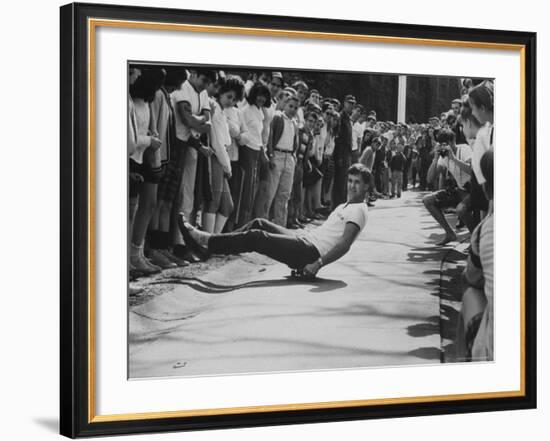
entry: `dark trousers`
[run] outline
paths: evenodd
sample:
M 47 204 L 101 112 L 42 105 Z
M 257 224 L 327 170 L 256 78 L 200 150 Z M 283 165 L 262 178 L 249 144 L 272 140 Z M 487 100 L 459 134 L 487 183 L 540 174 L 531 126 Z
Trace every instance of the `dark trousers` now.
M 402 190 L 405 191 L 407 190 L 408 186 L 408 180 L 409 172 L 411 164 L 411 160 L 409 159 L 408 158 L 405 164 L 405 167 L 403 171 L 403 175 Z
M 259 169 L 259 159 L 260 151 L 254 150 L 246 146 L 242 146 L 240 152 L 240 160 L 242 169 L 244 173 L 243 185 L 243 189 L 240 204 L 240 213 L 238 225 L 243 225 L 251 220 L 256 192 L 258 187 Z
M 316 247 L 304 238 L 298 237 L 294 232 L 261 218 L 256 218 L 237 230 L 227 234 L 212 235 L 209 240 L 208 249 L 212 254 L 235 254 L 245 252 L 257 252 L 287 265 L 293 269 L 301 269 L 306 265 L 317 260 L 320 256 Z
M 335 158 L 335 168 L 333 188 L 332 195 L 332 209 L 343 203 L 347 201 L 347 172 L 351 164 L 351 155 L 346 155 L 341 157 Z

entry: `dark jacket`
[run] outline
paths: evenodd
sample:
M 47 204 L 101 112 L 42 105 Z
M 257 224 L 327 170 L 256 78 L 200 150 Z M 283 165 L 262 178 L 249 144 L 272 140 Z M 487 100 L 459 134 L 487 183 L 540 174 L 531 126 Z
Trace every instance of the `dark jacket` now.
M 271 124 L 270 128 L 270 132 L 267 144 L 268 152 L 272 153 L 275 147 L 279 141 L 283 133 L 284 129 L 284 116 L 280 113 L 276 113 L 273 118 Z M 299 132 L 297 124 L 292 120 L 293 125 L 295 134 L 294 138 L 294 142 L 293 151 L 296 152 L 298 147 L 299 138 L 298 137 Z
M 352 147 L 352 124 L 349 115 L 342 111 L 342 115 L 340 120 L 337 134 L 335 140 L 335 146 L 333 155 L 335 159 L 339 158 L 343 158 L 351 155 Z

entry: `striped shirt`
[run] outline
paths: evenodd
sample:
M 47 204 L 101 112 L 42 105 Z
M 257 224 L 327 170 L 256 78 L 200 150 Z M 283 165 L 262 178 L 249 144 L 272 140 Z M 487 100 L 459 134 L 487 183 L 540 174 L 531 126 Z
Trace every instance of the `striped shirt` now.
M 489 361 L 493 359 L 493 320 L 494 258 L 494 233 L 493 204 L 491 200 L 488 214 L 478 226 L 479 232 L 479 254 L 484 277 L 484 292 L 487 299 L 487 304 L 472 349 L 472 360 L 485 360 Z M 471 236 L 474 237 L 476 232 L 474 231 Z

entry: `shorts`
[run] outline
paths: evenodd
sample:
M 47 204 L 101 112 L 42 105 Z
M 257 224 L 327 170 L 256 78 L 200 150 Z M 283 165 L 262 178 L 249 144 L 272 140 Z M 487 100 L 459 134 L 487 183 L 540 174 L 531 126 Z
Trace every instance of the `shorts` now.
M 458 206 L 467 195 L 465 191 L 455 187 L 453 188 L 440 190 L 433 193 L 432 195 L 435 200 L 435 206 L 441 210 L 449 208 L 454 208 Z

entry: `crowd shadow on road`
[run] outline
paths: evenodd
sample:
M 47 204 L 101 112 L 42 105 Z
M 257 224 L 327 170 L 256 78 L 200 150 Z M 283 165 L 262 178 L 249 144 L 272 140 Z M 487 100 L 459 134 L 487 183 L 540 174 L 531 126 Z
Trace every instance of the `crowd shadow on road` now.
M 407 333 L 414 337 L 422 337 L 439 334 L 441 338 L 441 348 L 425 348 L 417 353 L 421 358 L 434 359 L 436 354 L 442 362 L 451 362 L 456 360 L 456 350 L 455 343 L 459 317 L 459 307 L 463 294 L 462 275 L 465 265 L 466 255 L 454 248 L 438 248 L 428 247 L 417 249 L 410 253 L 414 261 L 441 260 L 440 269 L 425 270 L 423 274 L 434 277 L 426 283 L 431 290 L 430 294 L 440 299 L 440 315 L 427 318 L 424 322 L 407 327 Z
M 252 281 L 231 285 L 224 285 L 196 277 L 184 277 L 161 279 L 150 283 L 153 284 L 166 284 L 185 285 L 199 292 L 209 294 L 221 294 L 243 289 L 304 285 L 312 285 L 310 292 L 319 293 L 332 291 L 345 288 L 348 284 L 341 280 L 321 278 L 307 279 L 302 279 L 290 276 L 283 278 Z

